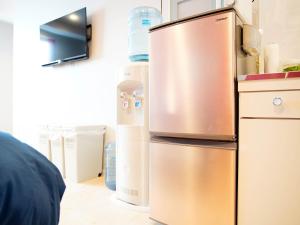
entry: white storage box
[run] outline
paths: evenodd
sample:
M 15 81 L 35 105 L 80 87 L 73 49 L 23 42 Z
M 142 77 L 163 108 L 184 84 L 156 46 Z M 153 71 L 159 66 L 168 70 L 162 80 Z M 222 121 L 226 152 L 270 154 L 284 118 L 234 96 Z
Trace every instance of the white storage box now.
M 63 129 L 65 161 L 66 175 L 67 179 L 74 182 L 78 182 L 94 178 L 102 174 L 103 142 L 103 138 L 105 131 L 105 126 L 76 126 L 72 127 L 64 127 Z
M 49 129 L 47 125 L 44 125 L 39 127 L 39 137 L 38 135 L 39 141 L 39 149 L 38 149 L 40 153 L 42 153 L 45 157 L 51 161 L 51 151 L 50 142 L 49 135 L 50 137 Z
M 65 170 L 65 161 L 64 146 L 63 142 L 64 142 L 62 134 L 63 134 L 63 130 L 61 126 L 49 126 L 49 131 L 50 135 L 49 135 L 51 151 L 51 160 L 54 165 L 58 168 L 61 174 L 64 178 L 66 177 Z

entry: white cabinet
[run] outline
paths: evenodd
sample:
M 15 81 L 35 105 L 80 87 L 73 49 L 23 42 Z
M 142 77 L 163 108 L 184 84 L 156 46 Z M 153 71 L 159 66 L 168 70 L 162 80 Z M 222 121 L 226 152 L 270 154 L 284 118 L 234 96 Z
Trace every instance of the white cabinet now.
M 264 91 L 261 87 L 261 81 L 245 81 L 239 86 L 240 96 L 239 144 L 238 188 L 238 225 L 300 225 L 300 90 L 300 85 L 298 88 L 290 88 L 286 84 L 284 89 L 280 90 L 280 81 L 273 81 L 265 82 L 266 88 Z M 291 87 L 296 85 L 291 78 Z M 255 90 L 255 83 L 259 88 Z M 249 83 L 249 88 L 247 88 L 247 82 Z
M 260 119 L 240 119 L 240 126 L 239 165 L 238 208 L 238 225 L 300 225 L 300 133 L 300 120 Z

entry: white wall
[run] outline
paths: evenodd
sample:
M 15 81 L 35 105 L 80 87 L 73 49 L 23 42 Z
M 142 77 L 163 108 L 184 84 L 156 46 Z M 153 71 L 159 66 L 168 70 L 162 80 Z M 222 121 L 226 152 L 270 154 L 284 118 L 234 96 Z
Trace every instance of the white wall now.
M 13 23 L 14 11 L 14 0 L 0 0 L 0 21 L 4 21 L 6 22 Z
M 281 61 L 285 61 L 286 59 L 293 58 L 300 59 L 300 7 L 300 0 L 256 0 L 260 2 L 260 25 L 263 30 L 263 35 L 262 42 L 263 46 L 270 43 L 278 43 L 280 48 L 280 57 Z
M 13 25 L 9 23 L 0 21 L 0 131 L 12 132 L 13 120 L 13 110 L 12 106 L 13 100 L 12 94 L 13 94 L 12 84 L 13 54 Z
M 103 124 L 108 126 L 108 134 L 105 141 L 114 140 L 114 127 L 116 123 L 116 84 L 118 72 L 123 65 L 127 63 L 127 19 L 129 10 L 135 7 L 143 5 L 153 6 L 160 9 L 160 0 L 128 0 L 124 1 L 116 0 L 63 0 L 42 1 L 38 0 L 16 0 L 15 5 L 14 36 L 14 135 L 34 146 L 37 142 L 38 125 L 51 123 L 60 124 Z M 87 7 L 88 19 L 93 27 L 93 34 L 90 51 L 90 59 L 54 67 L 41 68 L 39 58 L 39 25 L 83 7 Z

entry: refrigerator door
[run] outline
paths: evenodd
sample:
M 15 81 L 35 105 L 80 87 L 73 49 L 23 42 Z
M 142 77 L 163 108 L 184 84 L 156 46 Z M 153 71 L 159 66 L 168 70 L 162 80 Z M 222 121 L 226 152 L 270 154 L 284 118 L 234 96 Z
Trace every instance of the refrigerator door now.
M 150 97 L 150 132 L 160 136 L 167 136 L 208 139 L 231 140 L 235 139 L 235 73 L 236 69 L 235 36 L 235 14 L 233 10 L 224 12 L 179 23 L 155 29 L 150 34 L 150 75 L 149 79 Z
M 200 145 L 188 145 L 177 143 L 167 143 L 151 142 L 150 148 L 150 217 L 155 220 L 165 224 L 172 225 L 235 225 L 235 204 L 236 152 L 235 147 L 222 146 L 215 146 L 210 144 Z

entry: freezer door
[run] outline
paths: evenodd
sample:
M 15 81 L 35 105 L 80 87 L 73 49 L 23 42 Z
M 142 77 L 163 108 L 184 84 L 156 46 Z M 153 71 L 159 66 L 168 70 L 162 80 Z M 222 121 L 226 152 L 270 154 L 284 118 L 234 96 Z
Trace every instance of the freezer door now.
M 150 205 L 150 217 L 155 220 L 165 224 L 172 225 L 235 225 L 235 198 L 236 150 L 232 149 L 223 149 L 218 147 L 208 146 L 187 145 L 167 143 L 152 143 L 150 145 Z
M 150 34 L 150 76 L 149 80 L 150 90 L 150 132 L 160 136 L 165 136 L 229 140 L 233 140 L 235 136 L 235 82 L 236 60 L 234 40 L 235 12 L 229 11 L 200 18 L 153 30 Z

